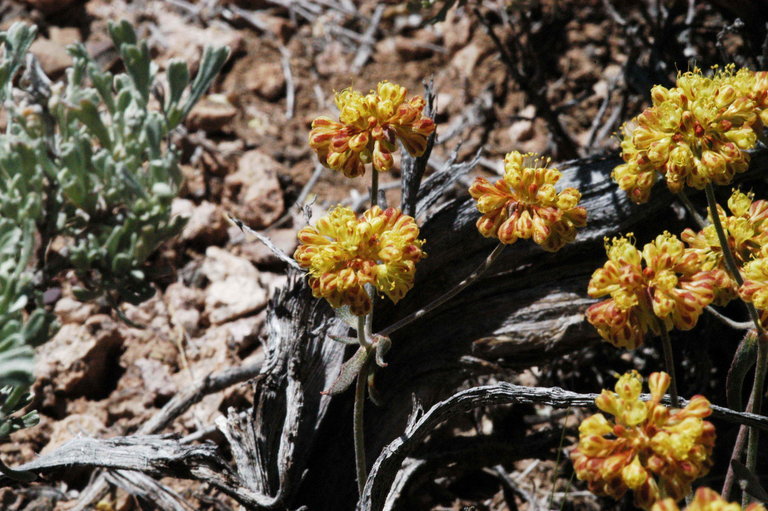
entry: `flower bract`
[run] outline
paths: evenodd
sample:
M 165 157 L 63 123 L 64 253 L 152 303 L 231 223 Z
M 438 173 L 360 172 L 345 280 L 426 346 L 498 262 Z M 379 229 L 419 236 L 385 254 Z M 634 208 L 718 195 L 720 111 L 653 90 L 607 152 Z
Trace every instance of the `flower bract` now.
M 476 178 L 469 190 L 470 194 L 477 202 L 477 209 L 483 214 L 477 222 L 477 228 L 483 236 L 498 238 L 501 243 L 511 244 L 522 238 L 531 239 L 548 251 L 557 251 L 576 237 L 576 229 L 586 225 L 587 214 L 585 208 L 577 206 L 582 194 L 575 188 L 567 188 L 560 192 L 556 192 L 555 185 L 562 175 L 559 170 L 547 166 L 549 161 L 532 154 L 523 155 L 517 151 L 506 154 L 504 177 L 494 184 L 481 177 Z
M 352 313 L 359 316 L 368 314 L 371 309 L 371 300 L 365 289 L 365 284 L 371 284 L 380 292 L 396 303 L 413 287 L 416 263 L 425 256 L 421 248 L 423 240 L 418 239 L 419 229 L 414 219 L 394 208 L 382 210 L 375 205 L 358 217 L 350 208 L 339 206 L 317 221 L 316 226 L 308 226 L 299 231 L 298 236 L 300 243 L 293 256 L 301 266 L 309 270 L 309 284 L 315 297 L 324 298 L 334 307 L 349 306 Z
M 367 164 L 371 163 L 376 171 L 389 171 L 394 163 L 393 155 L 399 140 L 411 155 L 420 156 L 426 151 L 428 136 L 435 131 L 435 122 L 422 114 L 426 102 L 418 95 L 406 101 L 407 90 L 403 87 L 386 81 L 378 83 L 377 90 L 364 95 L 353 89 L 345 89 L 335 95 L 335 102 L 339 112 L 339 122 L 327 117 L 319 117 L 313 121 L 308 143 L 316 153 L 322 164 L 349 177 L 363 176 Z
M 619 499 L 629 490 L 634 491 L 634 503 L 647 511 L 663 494 L 677 501 L 689 493 L 692 480 L 707 474 L 712 465 L 711 456 L 715 438 L 714 425 L 702 419 L 712 414 L 709 401 L 702 396 L 694 396 L 683 409 L 671 409 L 660 402 L 670 383 L 670 376 L 663 372 L 651 374 L 648 381 L 651 397 L 649 401 L 641 401 L 642 379 L 635 370 L 620 377 L 615 386 L 615 392 L 604 390 L 596 400 L 597 408 L 613 417 L 612 421 L 601 413 L 590 416 L 582 422 L 579 428 L 579 442 L 571 457 L 577 477 L 587 482 L 591 492 Z
M 630 235 L 606 241 L 607 262 L 593 273 L 588 289 L 589 295 L 596 298 L 609 295 L 608 299 L 590 306 L 586 313 L 587 320 L 597 329 L 602 338 L 618 347 L 633 349 L 642 344 L 647 333 L 661 334 L 658 318 L 668 331 L 674 328 L 688 330 L 694 327 L 704 308 L 714 300 L 716 286 L 724 279 L 719 270 L 702 270 L 701 254 L 686 248 L 678 238 L 666 232 L 643 247 L 642 252 L 635 247 Z

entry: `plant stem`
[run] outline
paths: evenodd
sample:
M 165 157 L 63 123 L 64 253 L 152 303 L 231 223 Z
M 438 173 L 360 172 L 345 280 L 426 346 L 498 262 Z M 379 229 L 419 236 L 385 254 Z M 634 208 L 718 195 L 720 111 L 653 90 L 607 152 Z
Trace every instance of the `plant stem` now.
M 670 386 L 671 398 L 673 407 L 679 408 L 679 396 L 677 388 L 677 381 L 674 363 L 671 341 L 669 334 L 664 323 L 660 318 L 656 317 L 656 321 L 660 331 L 660 335 L 662 343 L 665 364 L 667 373 L 670 375 L 671 382 Z
M 356 383 L 354 405 L 353 419 L 355 462 L 358 489 L 361 500 L 367 478 L 363 420 L 365 393 L 368 369 L 368 361 L 366 361 L 358 374 Z M 358 340 L 361 346 L 365 348 L 369 354 L 372 346 L 366 339 L 365 328 L 366 321 L 365 316 L 358 316 Z
M 379 175 L 378 171 L 374 168 L 372 168 L 371 179 L 371 189 L 370 191 L 371 207 L 375 206 L 379 206 Z
M 768 340 L 763 332 L 758 339 L 758 349 L 753 386 L 750 399 L 752 400 L 752 413 L 760 415 L 763 396 L 764 383 L 766 374 L 766 363 L 768 363 Z M 747 446 L 746 468 L 755 475 L 758 451 L 759 429 L 754 428 L 750 428 Z M 745 492 L 742 497 L 744 506 L 749 503 L 750 499 L 749 495 Z
M 388 336 L 403 327 L 424 316 L 455 296 L 472 283 L 489 268 L 502 252 L 505 246 L 502 242 L 498 244 L 481 265 L 478 266 L 471 274 L 449 291 L 424 307 L 403 318 L 379 332 L 382 336 Z
M 739 428 L 733 451 L 729 460 L 739 460 L 740 457 L 747 439 L 748 426 L 742 424 Z M 735 478 L 735 474 L 731 463 L 729 463 L 727 472 L 721 493 L 722 498 L 727 501 L 730 500 L 730 494 L 733 484 Z M 751 410 L 753 403 L 754 402 L 750 399 L 747 406 L 747 410 Z
M 715 228 L 727 268 L 731 276 L 736 282 L 739 287 L 744 282 L 726 236 L 718 213 L 716 200 L 713 187 L 711 183 L 707 183 L 705 188 L 711 220 Z M 747 308 L 750 318 L 754 323 L 759 335 L 763 330 L 756 310 L 752 304 L 748 302 L 744 302 Z

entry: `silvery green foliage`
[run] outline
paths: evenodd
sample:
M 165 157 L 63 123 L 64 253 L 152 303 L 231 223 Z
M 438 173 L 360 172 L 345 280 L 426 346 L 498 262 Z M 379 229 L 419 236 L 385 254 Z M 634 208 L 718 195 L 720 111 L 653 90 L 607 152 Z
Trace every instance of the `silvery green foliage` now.
M 185 62 L 170 61 L 164 81 L 160 82 L 146 42 L 138 41 L 132 26 L 125 21 L 109 25 L 110 35 L 123 60 L 125 72 L 115 74 L 101 69 L 80 43 L 67 48 L 74 61 L 63 82 L 51 83 L 27 51 L 37 33 L 33 27 L 15 23 L 7 32 L 0 32 L 0 108 L 7 127 L 0 135 L 0 355 L 0 385 L 25 386 L 32 382 L 32 345 L 48 340 L 55 328 L 53 315 L 44 308 L 43 293 L 54 284 L 52 279 L 63 271 L 74 270 L 83 286 L 76 291 L 79 299 L 103 297 L 110 303 L 140 303 L 153 295 L 147 261 L 156 248 L 181 230 L 186 220 L 171 216 L 171 204 L 181 182 L 177 153 L 169 138 L 220 71 L 228 55 L 227 48 L 205 48 L 196 77 L 192 81 Z M 0 416 L 0 435 L 10 423 L 5 416 Z M 54 254 L 49 248 L 55 239 L 57 248 Z

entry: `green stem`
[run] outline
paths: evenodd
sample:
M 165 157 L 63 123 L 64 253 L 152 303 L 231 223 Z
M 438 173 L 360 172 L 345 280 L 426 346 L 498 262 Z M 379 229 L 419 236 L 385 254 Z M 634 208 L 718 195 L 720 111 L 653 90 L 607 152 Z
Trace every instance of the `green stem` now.
M 705 188 L 711 220 L 715 228 L 726 265 L 728 271 L 739 287 L 743 285 L 743 279 L 741 275 L 735 258 L 728 242 L 718 213 L 716 200 L 712 184 L 708 183 Z M 753 305 L 748 302 L 744 302 L 747 308 L 750 318 L 754 323 L 759 334 L 763 332 L 757 311 Z
M 757 360 L 755 369 L 754 382 L 751 394 L 752 406 L 751 412 L 760 416 L 763 396 L 763 392 L 766 373 L 766 365 L 768 362 L 768 340 L 764 334 L 759 336 Z M 755 474 L 757 462 L 759 434 L 758 428 L 752 427 L 749 432 L 747 447 L 746 467 L 751 473 Z M 745 506 L 749 503 L 750 499 L 749 495 L 745 492 L 743 496 L 743 505 Z
M 366 461 L 364 442 L 364 433 L 363 420 L 365 393 L 369 363 L 366 361 L 363 365 L 358 374 L 356 384 L 353 417 L 353 424 L 355 463 L 358 489 L 361 500 L 367 478 Z M 360 344 L 368 353 L 372 349 L 371 344 L 367 341 L 365 331 L 365 316 L 358 316 L 358 340 Z
M 427 314 L 455 296 L 472 283 L 489 268 L 502 252 L 505 246 L 502 242 L 498 244 L 481 265 L 480 265 L 466 278 L 449 291 L 424 307 L 405 317 L 379 332 L 380 335 L 387 336 Z
M 674 363 L 671 341 L 669 334 L 664 323 L 660 318 L 656 317 L 656 321 L 661 333 L 660 334 L 663 350 L 664 359 L 667 373 L 670 375 L 671 382 L 670 387 L 671 398 L 673 407 L 680 408 L 679 396 L 677 388 L 677 381 Z
M 374 168 L 372 168 L 371 181 L 371 188 L 370 192 L 371 196 L 370 199 L 371 207 L 379 205 L 379 175 L 378 171 Z

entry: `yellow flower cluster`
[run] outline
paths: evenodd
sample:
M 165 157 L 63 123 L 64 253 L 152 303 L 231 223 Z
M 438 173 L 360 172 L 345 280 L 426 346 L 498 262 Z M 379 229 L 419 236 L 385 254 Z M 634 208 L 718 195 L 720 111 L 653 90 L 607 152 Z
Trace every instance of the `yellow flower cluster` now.
M 747 194 L 735 189 L 728 201 L 729 215 L 718 205 L 718 213 L 731 250 L 740 268 L 761 253 L 762 247 L 768 247 L 768 201 L 762 200 L 755 201 L 752 193 Z M 723 254 L 714 225 L 710 225 L 697 232 L 687 228 L 681 233 L 681 237 L 691 249 L 701 255 L 702 270 L 720 269 L 725 280 L 718 284 L 715 302 L 722 305 L 736 297 L 738 286 L 726 271 Z
M 649 332 L 660 334 L 657 318 L 661 319 L 668 332 L 673 328 L 688 330 L 694 327 L 704 308 L 714 300 L 716 286 L 724 279 L 719 270 L 702 270 L 702 257 L 697 252 L 686 248 L 676 236 L 666 232 L 657 237 L 653 242 L 646 244 L 641 252 L 634 246 L 631 236 L 615 238 L 609 242 L 606 238 L 607 262 L 594 272 L 588 286 L 589 295 L 596 298 L 609 295 L 610 299 L 591 305 L 586 313 L 587 320 L 597 329 L 602 338 L 618 347 L 634 349 L 643 343 L 645 335 Z
M 623 127 L 622 156 L 625 162 L 614 169 L 612 177 L 634 202 L 641 203 L 647 201 L 658 172 L 663 175 L 670 190 L 677 193 L 686 185 L 701 189 L 708 183 L 728 185 L 736 173 L 746 171 L 750 157 L 745 151 L 753 147 L 768 117 L 768 76 L 743 69 L 735 73 L 733 65 L 722 69 L 716 69 L 712 77 L 705 77 L 699 69 L 678 75 L 676 87 L 669 89 L 656 85 L 651 91 L 653 105 Z
M 339 206 L 317 221 L 316 225 L 303 228 L 298 234 L 300 244 L 293 256 L 301 266 L 309 270 L 309 283 L 315 298 L 323 297 L 334 307 L 349 306 L 352 313 L 359 316 L 369 314 L 372 304 L 364 286 L 369 283 L 396 303 L 413 287 L 416 263 L 426 255 L 421 249 L 424 240 L 418 239 L 419 229 L 414 219 L 395 208 L 382 210 L 375 205 L 358 218 L 351 208 Z
M 693 480 L 706 474 L 712 466 L 711 455 L 715 438 L 714 425 L 702 419 L 711 414 L 709 401 L 704 396 L 694 396 L 684 409 L 671 409 L 660 403 L 670 383 L 669 375 L 662 372 L 650 374 L 648 382 L 652 399 L 646 402 L 641 401 L 642 379 L 635 370 L 620 377 L 615 387 L 615 393 L 604 390 L 596 400 L 597 408 L 615 417 L 611 422 L 601 412 L 583 420 L 579 428 L 579 442 L 571 457 L 578 479 L 587 481 L 590 492 L 619 499 L 629 490 L 633 490 L 635 505 L 647 510 L 663 495 L 678 501 L 688 493 Z
M 512 244 L 520 238 L 531 239 L 548 251 L 555 252 L 576 237 L 576 229 L 586 225 L 586 209 L 577 205 L 582 195 L 576 188 L 568 188 L 558 193 L 554 186 L 561 177 L 561 172 L 554 168 L 548 168 L 549 159 L 538 158 L 535 154 L 522 154 L 517 151 L 506 154 L 504 177 L 493 184 L 481 177 L 476 178 L 469 190 L 470 194 L 477 202 L 477 209 L 483 214 L 477 222 L 477 228 L 484 237 L 497 237 L 501 243 Z
M 698 488 L 692 501 L 685 509 L 685 511 L 742 511 L 741 505 L 737 503 L 729 503 L 722 498 L 718 493 L 711 489 L 706 487 Z M 680 511 L 676 501 L 670 498 L 667 498 L 656 502 L 650 511 Z M 747 506 L 743 511 L 766 511 L 766 509 L 762 504 L 752 503 Z
M 416 96 L 406 102 L 407 90 L 403 87 L 383 80 L 377 87 L 377 91 L 364 95 L 354 89 L 345 89 L 336 94 L 335 101 L 340 113 L 339 122 L 327 117 L 319 117 L 313 121 L 308 144 L 317 154 L 322 164 L 349 177 L 364 176 L 366 164 L 371 163 L 378 172 L 391 170 L 394 160 L 392 153 L 397 150 L 397 139 L 401 141 L 411 155 L 418 156 L 423 154 L 427 146 L 427 137 L 436 130 L 434 121 L 422 115 L 425 102 L 422 97 Z

